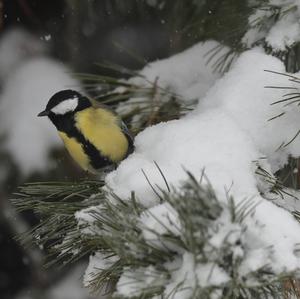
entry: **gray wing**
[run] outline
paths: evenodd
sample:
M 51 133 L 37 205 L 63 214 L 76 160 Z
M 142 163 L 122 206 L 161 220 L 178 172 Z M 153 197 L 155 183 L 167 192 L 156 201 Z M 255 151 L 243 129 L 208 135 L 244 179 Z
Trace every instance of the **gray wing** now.
M 120 119 L 120 126 L 122 130 L 122 131 L 126 137 L 128 142 L 128 149 L 127 156 L 133 152 L 134 150 L 134 138 L 132 134 L 129 130 L 124 122 Z

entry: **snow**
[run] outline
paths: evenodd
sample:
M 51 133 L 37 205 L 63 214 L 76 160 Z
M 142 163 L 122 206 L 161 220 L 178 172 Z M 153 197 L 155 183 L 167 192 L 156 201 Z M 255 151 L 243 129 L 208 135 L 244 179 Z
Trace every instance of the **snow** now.
M 178 236 L 180 233 L 180 228 L 181 226 L 178 220 L 178 215 L 175 210 L 171 206 L 171 205 L 167 203 L 162 203 L 164 204 L 154 206 L 154 207 L 150 208 L 145 212 L 141 215 L 140 219 L 142 224 L 141 226 L 143 235 L 145 240 L 151 244 L 151 245 L 162 249 L 171 247 L 174 251 L 174 244 L 170 244 L 162 243 L 159 239 L 158 241 L 159 235 L 170 233 L 173 235 Z
M 45 41 L 50 41 L 52 38 L 51 34 L 47 34 L 49 35 L 46 35 L 43 37 Z
M 249 28 L 248 30 L 243 37 L 241 41 L 244 44 L 249 48 L 257 42 L 265 37 L 265 31 L 260 28 L 259 23 L 263 18 L 267 18 L 271 16 L 271 12 L 268 10 L 262 10 L 256 9 L 253 14 L 249 16 L 248 20 Z M 256 4 L 255 2 L 254 5 Z
M 177 264 L 175 268 L 174 263 L 171 264 L 171 268 L 173 268 L 171 280 L 170 279 L 171 283 L 167 284 L 166 287 L 165 294 L 173 294 L 169 297 L 173 299 L 191 298 L 193 297 L 195 286 L 207 287 L 208 285 L 213 286 L 218 286 L 223 284 L 227 282 L 229 278 L 225 271 L 220 268 L 212 263 L 200 264 L 202 263 L 196 263 L 195 258 L 192 253 L 185 252 L 183 255 L 181 260 L 176 261 Z
M 231 71 L 218 81 L 200 101 L 198 107 L 192 112 L 183 118 L 156 125 L 146 129 L 137 136 L 135 142 L 135 152 L 122 162 L 120 166 L 106 177 L 106 183 L 110 189 L 123 199 L 130 198 L 130 192 L 134 190 L 138 200 L 149 208 L 141 218 L 142 224 L 155 232 L 144 231 L 144 236 L 154 242 L 159 242 L 159 236 L 166 228 L 175 229 L 170 223 L 177 223 L 173 213 L 168 213 L 169 209 L 159 204 L 159 199 L 151 188 L 142 172 L 142 169 L 152 185 L 166 190 L 165 183 L 153 161 L 158 164 L 170 185 L 179 187 L 187 177 L 185 168 L 199 178 L 204 170 L 219 199 L 226 202 L 228 192 L 232 195 L 237 203 L 250 198 L 257 205 L 254 214 L 245 220 L 247 229 L 243 237 L 247 251 L 237 250 L 237 255 L 245 255 L 245 260 L 241 272 L 248 273 L 265 263 L 276 273 L 296 270 L 300 265 L 300 259 L 295 253 L 295 245 L 299 242 L 300 226 L 290 213 L 261 197 L 257 178 L 255 172 L 257 165 L 274 172 L 287 162 L 288 155 L 300 156 L 300 138 L 296 138 L 292 143 L 288 144 L 299 129 L 299 110 L 292 105 L 272 105 L 276 100 L 280 99 L 286 94 L 286 90 L 264 87 L 269 86 L 286 86 L 297 87 L 284 76 L 264 71 L 267 70 L 284 72 L 284 66 L 278 59 L 267 55 L 260 49 L 253 49 L 243 54 L 232 67 Z M 219 237 L 215 236 L 213 243 L 221 245 L 227 231 L 236 231 L 240 234 L 242 230 L 225 226 Z M 187 278 L 187 283 L 194 284 L 195 276 L 183 268 L 177 273 L 181 279 L 184 275 L 193 276 Z M 272 117 L 285 111 L 284 116 L 268 121 Z M 162 221 L 163 226 L 153 220 L 148 213 Z M 205 271 L 199 270 L 202 276 L 201 281 L 206 277 Z M 181 293 L 178 298 L 189 298 Z M 288 145 L 279 149 L 277 148 L 283 143 Z M 209 264 L 200 268 L 209 270 Z M 216 278 L 212 275 L 210 284 Z M 165 221 L 171 217 L 172 221 Z M 257 252 L 257 259 L 253 258 Z
M 113 256 L 109 257 L 108 257 L 103 254 L 99 252 L 94 253 L 96 254 L 90 256 L 90 259 L 89 264 L 85 272 L 83 282 L 85 286 L 88 286 L 93 279 L 95 279 L 95 275 L 101 270 L 105 270 L 107 269 L 115 263 L 118 259 L 118 258 Z
M 157 200 L 141 171 L 142 168 L 153 184 L 165 189 L 164 182 L 153 161 L 157 162 L 170 183 L 177 183 L 186 177 L 184 167 L 198 176 L 204 168 L 207 176 L 212 180 L 212 184 L 221 197 L 224 192 L 224 187 L 230 189 L 233 194 L 242 197 L 257 195 L 256 180 L 254 173 L 256 166 L 255 162 L 271 168 L 273 172 L 277 170 L 287 161 L 288 155 L 299 156 L 299 138 L 287 146 L 277 150 L 283 142 L 287 144 L 293 137 L 298 130 L 298 110 L 292 105 L 271 105 L 285 94 L 287 90 L 264 88 L 268 85 L 283 86 L 289 85 L 293 86 L 286 77 L 263 71 L 267 69 L 280 72 L 284 72 L 284 66 L 278 59 L 264 54 L 260 49 L 255 49 L 243 55 L 234 66 L 232 70 L 216 83 L 206 96 L 200 102 L 197 109 L 182 119 L 159 124 L 146 129 L 137 136 L 135 142 L 136 151 L 122 162 L 118 169 L 107 177 L 107 185 L 123 198 L 129 197 L 130 190 L 135 190 L 140 200 L 145 204 L 153 205 Z M 272 117 L 281 113 L 283 110 L 285 115 L 272 121 L 267 121 Z M 268 161 L 260 158 L 267 157 Z
M 158 86 L 157 92 L 160 93 L 160 100 L 165 101 L 169 100 L 170 95 L 174 95 L 186 104 L 193 104 L 195 100 L 205 95 L 209 89 L 221 74 L 215 73 L 211 62 L 208 65 L 209 53 L 221 44 L 214 41 L 206 41 L 205 43 L 201 42 L 186 50 L 169 58 L 153 62 L 147 65 L 144 69 L 139 72 L 139 76 L 131 78 L 128 83 L 146 88 Z M 119 114 L 125 114 L 134 109 L 146 107 L 150 104 L 147 99 L 142 96 L 137 95 L 126 102 L 120 104 L 117 110 Z M 228 49 L 224 47 L 220 51 L 220 55 L 224 54 Z M 121 93 L 125 91 L 121 89 L 113 91 Z M 133 124 L 139 120 L 138 115 Z
M 117 295 L 130 296 L 139 296 L 147 286 L 165 286 L 164 295 L 172 294 L 172 298 L 188 299 L 196 286 L 208 287 L 225 284 L 231 279 L 230 270 L 222 268 L 215 262 L 219 253 L 221 257 L 225 245 L 230 247 L 232 259 L 242 261 L 238 273 L 246 285 L 251 286 L 257 282 L 252 272 L 265 267 L 272 273 L 277 274 L 298 270 L 300 266 L 300 258 L 295 249 L 300 240 L 300 226 L 291 213 L 299 206 L 291 196 L 286 203 L 270 193 L 271 183 L 255 173 L 259 167 L 269 172 L 272 180 L 275 174 L 287 161 L 289 156 L 300 157 L 300 137 L 294 139 L 299 129 L 300 112 L 297 103 L 274 103 L 286 98 L 286 93 L 299 92 L 299 85 L 280 73 L 286 72 L 283 63 L 278 59 L 267 54 L 260 48 L 255 48 L 244 53 L 234 62 L 229 72 L 222 77 L 214 74 L 209 66 L 205 65 L 204 53 L 217 44 L 213 42 L 199 44 L 173 57 L 150 64 L 141 71 L 142 77 L 131 78 L 129 82 L 149 86 L 156 82 L 161 87 L 177 94 L 187 103 L 195 99 L 198 103 L 194 110 L 180 119 L 158 124 L 147 128 L 136 136 L 134 152 L 106 177 L 107 192 L 113 192 L 123 200 L 130 199 L 133 190 L 136 198 L 146 209 L 139 217 L 139 225 L 144 239 L 148 244 L 161 250 L 173 250 L 176 259 L 163 265 L 171 277 L 167 278 L 156 272 L 155 265 L 139 268 L 125 268 L 117 284 Z M 161 199 L 153 189 L 167 191 L 167 186 L 157 166 L 158 165 L 171 188 L 180 188 L 187 179 L 187 170 L 198 179 L 204 174 L 209 180 L 202 183 L 211 185 L 223 207 L 223 213 L 208 229 L 209 242 L 205 245 L 205 251 L 210 253 L 211 260 L 204 262 L 195 259 L 195 254 L 163 240 L 162 236 L 170 233 L 178 237 L 184 233 L 177 212 L 168 202 L 161 203 Z M 250 200 L 253 210 L 241 223 L 231 221 L 228 203 L 228 195 L 232 196 L 236 204 L 242 205 L 246 200 Z M 92 273 L 91 269 L 106 268 L 111 264 L 102 253 L 98 252 L 91 259 L 87 273 Z M 79 223 L 90 224 L 93 229 L 93 219 L 88 218 L 89 209 L 76 214 Z M 133 98 L 126 104 L 119 106 L 120 112 L 148 100 Z M 221 294 L 216 291 L 215 298 L 221 298 Z M 289 44 L 288 39 L 284 39 L 285 46 Z M 290 192 L 296 197 L 299 192 Z M 271 88 L 275 86 L 291 89 Z M 90 279 L 85 279 L 86 285 Z
M 206 92 L 220 75 L 214 73 L 211 64 L 207 64 L 207 56 L 210 51 L 220 45 L 214 41 L 208 41 L 199 43 L 186 50 L 167 59 L 157 61 L 149 64 L 140 72 L 140 76 L 145 77 L 148 81 L 153 82 L 157 81 L 158 85 L 163 88 L 169 89 L 176 94 L 180 94 L 189 101 L 190 97 L 186 95 L 190 89 L 194 88 L 196 83 L 197 88 L 202 90 L 197 94 L 197 98 L 203 96 Z M 131 82 L 142 83 L 146 80 L 140 77 L 131 79 Z M 227 49 L 224 47 L 223 52 L 221 50 L 221 54 Z
M 211 285 L 220 285 L 225 283 L 228 282 L 229 278 L 225 271 L 220 268 L 214 264 L 212 263 L 208 263 L 204 264 L 198 264 L 196 269 L 195 269 L 197 280 L 200 286 L 206 287 L 208 283 Z M 187 269 L 187 265 L 184 265 L 186 269 Z
M 198 117 L 194 114 L 182 119 L 160 124 L 147 129 L 137 136 L 135 143 L 135 153 L 122 162 L 117 171 L 109 174 L 106 179 L 107 185 L 122 198 L 128 198 L 130 190 L 135 190 L 137 197 L 146 207 L 158 203 L 158 198 L 154 196 L 151 188 L 142 173 L 141 168 L 145 172 L 152 185 L 157 185 L 166 190 L 163 178 L 153 162 L 154 161 L 158 164 L 170 184 L 177 185 L 183 180 L 187 179 L 186 169 L 199 178 L 204 168 L 207 176 L 216 178 L 211 182 L 218 195 L 224 197 L 224 187 L 231 188 L 233 193 L 239 193 L 242 197 L 252 196 L 255 189 L 256 181 L 251 172 L 252 167 L 251 162 L 262 156 L 255 149 L 251 140 L 236 124 L 231 118 L 220 110 L 214 109 Z M 223 153 L 218 153 L 221 148 Z
M 292 91 L 273 89 L 264 87 L 271 86 L 278 86 L 297 87 L 297 85 L 288 81 L 286 77 L 276 74 L 265 72 L 265 70 L 275 71 L 284 73 L 284 66 L 277 58 L 266 55 L 259 49 L 254 49 L 241 57 L 234 66 L 231 72 L 229 73 L 212 88 L 206 98 L 203 99 L 198 107 L 199 113 L 204 109 L 214 108 L 216 106 L 232 118 L 238 125 L 252 140 L 262 157 L 267 157 L 271 163 L 272 171 L 275 172 L 286 163 L 289 154 L 295 156 L 299 156 L 300 152 L 300 139 L 297 139 L 288 146 L 277 150 L 282 143 L 287 144 L 295 135 L 299 129 L 298 123 L 299 113 L 298 109 L 295 109 L 295 105 L 272 105 L 275 101 L 279 100 L 286 94 Z M 285 115 L 271 121 L 267 120 L 283 112 Z
M 142 295 L 144 291 L 147 287 L 153 289 L 157 286 L 161 286 L 162 282 L 166 280 L 166 278 L 152 266 L 144 268 L 139 268 L 134 271 L 131 269 L 127 269 L 125 268 L 123 273 L 117 284 L 117 293 L 118 293 L 124 296 L 130 297 L 134 297 Z
M 93 225 L 96 220 L 95 216 L 94 214 L 101 209 L 101 206 L 94 206 L 75 212 L 75 217 L 77 221 L 79 229 L 80 229 L 82 234 L 89 235 L 94 235 L 97 233 L 98 229 L 97 227 Z
M 259 249 L 254 249 L 250 251 L 245 260 L 243 260 L 241 265 L 239 269 L 241 275 L 245 275 L 246 274 L 250 271 L 256 271 L 261 268 L 265 265 L 268 265 L 271 261 L 269 257 L 269 252 L 267 251 L 263 248 L 257 248 Z
M 0 130 L 7 138 L 4 145 L 5 149 L 11 154 L 14 160 L 20 168 L 23 175 L 27 175 L 34 171 L 45 171 L 51 169 L 54 165 L 50 164 L 49 155 L 50 151 L 55 147 L 60 147 L 61 143 L 56 131 L 47 119 L 38 118 L 37 114 L 43 110 L 51 96 L 58 91 L 72 87 L 77 89 L 80 84 L 69 76 L 70 70 L 58 62 L 46 57 L 38 57 L 32 58 L 23 63 L 7 78 L 0 96 Z
M 254 3 L 254 7 L 258 7 L 248 19 L 248 23 L 250 27 L 241 41 L 249 48 L 250 48 L 263 39 L 266 41 L 267 45 L 271 47 L 276 52 L 281 51 L 285 51 L 295 44 L 300 41 L 300 24 L 299 20 L 300 14 L 300 2 L 296 0 L 287 1 L 269 0 L 264 5 L 260 6 Z M 278 11 L 277 17 L 274 17 L 274 10 Z
M 288 14 L 288 15 L 279 20 L 270 30 L 266 38 L 267 43 L 273 48 L 277 50 L 283 51 L 290 47 L 295 43 L 300 41 L 300 31 L 299 14 L 295 15 Z
M 235 223 L 231 223 L 230 218 L 228 211 L 223 211 L 223 213 L 218 222 L 215 224 L 217 228 L 216 228 L 214 233 L 211 233 L 211 236 L 208 243 L 213 247 L 216 248 L 221 248 L 225 241 L 228 244 L 234 245 L 242 238 L 243 228 L 242 226 Z M 241 251 L 243 250 L 241 249 L 240 249 L 236 251 L 236 254 L 242 255 Z

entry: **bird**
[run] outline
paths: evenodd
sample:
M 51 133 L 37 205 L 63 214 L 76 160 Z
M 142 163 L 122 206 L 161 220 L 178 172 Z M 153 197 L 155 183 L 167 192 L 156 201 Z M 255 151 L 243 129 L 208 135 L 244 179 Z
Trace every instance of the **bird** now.
M 107 107 L 86 96 L 75 90 L 68 89 L 62 90 L 54 94 L 49 100 L 44 110 L 37 115 L 40 117 L 47 116 L 56 128 L 67 150 L 71 156 L 79 165 L 84 170 L 96 174 L 102 171 L 108 171 L 113 169 L 134 150 L 134 140 L 132 135 L 125 124 L 116 113 Z

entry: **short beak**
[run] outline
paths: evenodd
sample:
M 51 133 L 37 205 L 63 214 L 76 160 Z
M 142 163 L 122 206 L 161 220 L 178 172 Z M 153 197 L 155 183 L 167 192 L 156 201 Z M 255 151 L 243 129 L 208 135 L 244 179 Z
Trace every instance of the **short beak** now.
M 50 111 L 45 110 L 41 112 L 37 115 L 38 117 L 47 116 L 49 115 Z

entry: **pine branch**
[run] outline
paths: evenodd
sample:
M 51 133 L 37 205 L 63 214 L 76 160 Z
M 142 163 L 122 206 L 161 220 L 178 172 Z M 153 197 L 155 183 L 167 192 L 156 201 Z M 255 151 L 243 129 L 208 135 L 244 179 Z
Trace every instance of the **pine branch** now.
M 70 262 L 78 259 L 82 256 L 91 252 L 94 247 L 94 241 L 87 238 L 83 244 L 81 234 L 77 227 L 78 225 L 75 216 L 76 212 L 95 204 L 101 202 L 103 195 L 101 188 L 103 185 L 103 181 L 83 181 L 81 182 L 59 182 L 31 183 L 20 187 L 15 199 L 11 200 L 14 205 L 19 212 L 31 210 L 41 218 L 40 222 L 37 226 L 25 233 L 24 233 L 17 238 L 25 246 L 29 246 L 33 242 L 37 245 L 46 249 L 49 253 L 49 261 L 48 266 L 54 263 L 60 264 L 66 261 Z M 91 196 L 96 193 L 98 196 Z
M 221 293 L 223 298 L 264 298 L 284 293 L 282 284 L 288 277 L 292 277 L 294 273 L 275 274 L 267 264 L 256 270 L 241 275 L 239 269 L 247 255 L 247 246 L 242 234 L 248 229 L 244 222 L 254 212 L 256 203 L 249 199 L 237 204 L 233 198 L 228 195 L 228 202 L 220 202 L 204 174 L 199 182 L 193 175 L 188 173 L 189 178 L 181 190 L 169 186 L 170 191 L 157 190 L 161 193 L 162 202 L 158 211 L 166 211 L 161 214 L 154 213 L 141 204 L 132 193 L 131 199 L 122 199 L 113 194 L 106 194 L 102 189 L 103 183 L 95 181 L 72 183 L 57 183 L 31 184 L 21 187 L 20 191 L 13 203 L 21 210 L 32 209 L 42 217 L 42 223 L 21 238 L 25 242 L 31 238 L 38 244 L 46 247 L 50 252 L 48 265 L 61 265 L 66 262 L 71 262 L 86 254 L 99 253 L 106 259 L 107 266 L 96 268 L 87 276 L 86 281 L 94 291 L 103 289 L 112 294 L 114 298 L 124 298 L 123 291 L 129 287 L 133 291 L 125 298 L 152 298 L 156 296 L 171 296 L 175 293 L 180 293 L 187 287 L 191 288 L 191 298 L 213 298 Z M 173 288 L 167 287 L 176 270 L 169 266 L 176 261 L 181 261 L 185 255 L 192 259 L 194 267 L 210 267 L 207 286 L 192 282 L 194 278 L 179 280 Z M 208 283 L 215 270 L 226 272 L 229 279 L 218 285 Z M 214 237 L 219 234 L 221 239 L 219 243 L 215 243 Z M 145 285 L 145 281 L 152 282 Z M 156 223 L 153 227 L 151 223 Z

